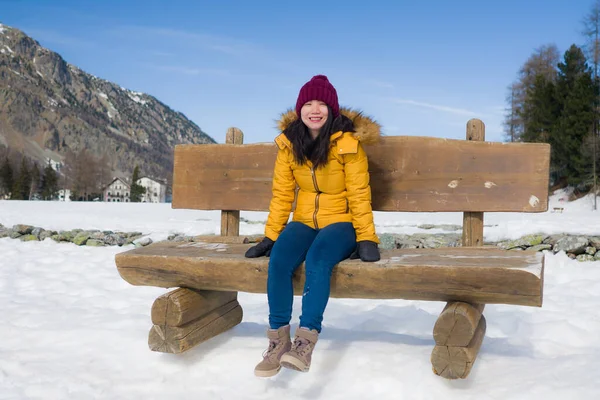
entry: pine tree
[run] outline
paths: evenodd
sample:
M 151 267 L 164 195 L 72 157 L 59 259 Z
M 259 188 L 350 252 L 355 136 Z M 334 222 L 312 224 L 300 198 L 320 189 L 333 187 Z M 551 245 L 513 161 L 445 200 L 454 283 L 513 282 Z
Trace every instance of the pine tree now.
M 7 156 L 0 170 L 0 187 L 5 194 L 10 194 L 12 190 L 14 184 L 13 173 L 8 157 Z
M 523 109 L 522 118 L 524 122 L 524 130 L 521 136 L 521 140 L 525 142 L 537 142 L 548 143 L 550 138 L 550 133 L 554 126 L 558 116 L 558 108 L 555 96 L 555 86 L 553 82 L 541 74 L 537 74 L 532 87 L 527 90 L 527 100 L 524 104 Z
M 22 157 L 22 161 L 19 173 L 17 177 L 13 184 L 13 188 L 11 196 L 11 199 L 18 200 L 28 200 L 31 182 L 31 177 L 29 169 L 25 157 Z
M 45 200 L 52 200 L 55 198 L 58 191 L 58 177 L 56 173 L 52 167 L 50 163 L 44 168 L 43 176 L 42 193 L 42 198 Z
M 39 196 L 41 184 L 41 176 L 38 165 L 35 161 L 30 172 L 31 182 L 29 188 L 28 199 L 30 200 L 35 199 Z
M 130 201 L 133 202 L 140 202 L 142 199 L 142 195 L 144 194 L 145 188 L 137 183 L 140 174 L 139 173 L 139 167 L 136 165 L 133 172 L 132 181 L 130 189 Z
M 552 162 L 554 166 L 562 170 L 562 174 L 570 184 L 578 184 L 586 181 L 587 176 L 591 170 L 592 157 L 586 157 L 583 147 L 585 138 L 593 132 L 594 112 L 596 93 L 596 86 L 582 50 L 573 44 L 564 56 L 564 62 L 559 63 L 559 75 L 556 87 L 556 98 L 560 113 L 550 137 L 550 143 L 552 147 Z

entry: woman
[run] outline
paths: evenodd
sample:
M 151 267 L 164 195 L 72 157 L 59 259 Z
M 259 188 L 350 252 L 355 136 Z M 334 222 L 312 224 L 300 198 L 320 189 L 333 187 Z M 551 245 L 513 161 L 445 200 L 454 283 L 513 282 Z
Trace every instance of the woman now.
M 321 330 L 321 324 L 330 293 L 330 278 L 335 265 L 349 257 L 372 262 L 380 259 L 372 212 L 367 157 L 361 144 L 378 141 L 380 128 L 377 123 L 355 111 L 340 109 L 336 90 L 324 75 L 316 75 L 300 89 L 295 109 L 285 113 L 278 124 L 282 132 L 275 140 L 278 150 L 273 179 L 273 192 L 264 238 L 261 242 L 247 251 L 246 257 L 270 256 L 267 287 L 269 310 L 268 348 L 255 370 L 256 376 L 267 377 L 277 374 L 282 366 L 305 372 L 309 370 L 313 350 Z M 304 260 L 306 277 L 302 300 L 302 313 L 293 344 L 290 339 L 290 323 L 293 299 L 292 277 L 295 270 Z M 292 222 L 288 222 L 296 192 L 299 187 Z

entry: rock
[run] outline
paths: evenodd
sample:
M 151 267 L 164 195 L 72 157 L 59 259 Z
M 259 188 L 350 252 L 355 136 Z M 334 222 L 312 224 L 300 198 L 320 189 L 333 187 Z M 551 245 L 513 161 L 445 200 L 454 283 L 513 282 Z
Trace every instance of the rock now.
M 399 249 L 414 249 L 421 248 L 422 244 L 418 241 L 417 240 L 407 239 L 409 240 L 396 241 L 396 248 Z
M 26 234 L 28 235 L 23 235 L 19 237 L 20 240 L 25 242 L 30 241 L 38 241 L 39 239 L 36 235 L 32 234 Z
M 600 249 L 600 236 L 593 236 L 589 237 L 590 246 L 592 246 L 596 248 L 596 249 Z
M 136 247 L 142 247 L 147 246 L 153 243 L 153 240 L 149 237 L 144 237 L 140 239 L 138 239 L 133 242 Z
M 540 234 L 535 234 L 533 235 L 528 235 L 523 237 L 516 240 L 501 243 L 500 246 L 501 248 L 509 250 L 519 247 L 520 248 L 525 248 L 539 245 L 543 243 L 545 236 Z
M 539 251 L 550 250 L 552 249 L 552 245 L 548 244 L 541 244 L 530 247 L 526 250 L 531 251 Z
M 12 230 L 8 229 L 0 229 L 0 238 L 10 237 Z
M 576 255 L 584 253 L 585 250 L 589 242 L 587 237 L 581 236 L 565 236 L 557 241 L 555 246 L 552 247 L 555 254 L 561 251 L 564 251 L 568 253 L 572 253 Z
M 443 234 L 441 235 L 434 235 L 424 238 L 420 240 L 423 248 L 429 248 L 452 247 L 460 247 L 462 239 L 458 234 Z
M 28 225 L 16 224 L 18 225 L 14 225 L 12 229 L 15 232 L 17 232 L 22 235 L 26 235 L 31 234 L 34 228 L 33 226 Z
M 597 250 L 595 247 L 588 246 L 590 247 L 586 247 L 585 252 L 587 254 L 592 256 L 596 254 Z
M 179 234 L 175 233 L 177 234 L 172 234 L 168 236 L 167 240 L 170 241 L 171 241 L 175 238 L 181 234 Z
M 80 232 L 73 238 L 72 242 L 77 245 L 80 246 L 85 245 L 89 238 L 90 238 L 90 234 L 87 232 Z
M 58 233 L 59 237 L 59 241 L 71 242 L 73 239 L 75 235 L 73 232 L 74 231 L 59 231 Z
M 584 262 L 592 261 L 596 261 L 594 257 L 594 256 L 587 254 L 581 254 L 576 257 L 577 261 Z
M 11 230 L 10 233 L 9 237 L 13 239 L 14 239 L 18 238 L 22 236 L 22 234 L 16 231 Z
M 595 260 L 600 261 L 600 251 L 598 251 L 595 255 L 595 257 L 594 255 Z
M 577 256 L 575 254 L 571 253 L 567 253 L 567 256 L 572 259 L 576 259 Z
M 35 227 L 32 231 L 31 234 L 32 234 L 39 238 L 42 232 L 43 233 L 45 231 L 44 229 L 39 227 Z
M 551 235 L 544 239 L 543 242 L 545 244 L 550 244 L 554 247 L 558 241 L 568 236 L 564 234 L 554 234 L 556 235 Z
M 85 244 L 86 246 L 99 247 L 104 247 L 105 245 L 105 244 L 102 240 L 92 239 L 88 239 Z
M 379 237 L 380 241 L 379 248 L 382 249 L 394 249 L 395 247 L 395 240 L 394 235 L 390 234 L 380 234 Z
M 58 234 L 54 231 L 50 231 L 44 230 L 40 233 L 39 238 L 39 240 L 42 241 L 48 238 L 51 238 L 52 236 Z
M 193 236 L 177 236 L 172 240 L 175 242 L 193 242 Z
M 115 233 L 111 234 L 109 234 L 104 236 L 103 241 L 105 244 L 113 246 L 113 245 L 122 246 L 125 244 L 126 240 L 121 236 Z

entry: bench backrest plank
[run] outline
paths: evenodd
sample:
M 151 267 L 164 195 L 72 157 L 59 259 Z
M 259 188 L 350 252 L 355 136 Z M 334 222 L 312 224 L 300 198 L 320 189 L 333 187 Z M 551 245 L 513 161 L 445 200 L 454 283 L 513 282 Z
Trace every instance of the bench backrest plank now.
M 474 212 L 542 212 L 547 210 L 550 149 L 549 144 L 485 142 L 406 136 L 388 136 L 382 138 L 379 144 L 365 147 L 369 158 L 374 211 L 439 212 L 469 211 Z M 271 197 L 272 174 L 277 150 L 275 144 L 260 143 L 243 145 L 220 144 L 178 145 L 175 149 L 175 159 L 172 207 L 185 209 L 267 211 Z

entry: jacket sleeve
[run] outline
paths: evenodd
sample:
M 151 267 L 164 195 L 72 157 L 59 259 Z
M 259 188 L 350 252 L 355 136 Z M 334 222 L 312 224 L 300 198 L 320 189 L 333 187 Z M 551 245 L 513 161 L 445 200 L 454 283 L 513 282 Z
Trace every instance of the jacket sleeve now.
M 370 179 L 368 169 L 368 159 L 366 153 L 359 142 L 355 153 L 344 154 L 345 175 L 348 204 L 352 215 L 352 222 L 357 234 L 357 242 L 367 240 L 379 243 L 375 230 L 371 201 L 371 196 Z
M 276 241 L 279 235 L 284 228 L 288 221 L 295 195 L 295 191 L 296 183 L 293 175 L 291 162 L 289 155 L 289 148 L 280 149 L 278 151 L 274 169 L 272 188 L 272 197 L 269 208 L 269 213 L 265 229 L 265 236 L 274 241 Z

